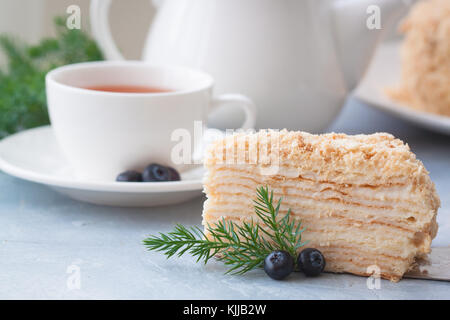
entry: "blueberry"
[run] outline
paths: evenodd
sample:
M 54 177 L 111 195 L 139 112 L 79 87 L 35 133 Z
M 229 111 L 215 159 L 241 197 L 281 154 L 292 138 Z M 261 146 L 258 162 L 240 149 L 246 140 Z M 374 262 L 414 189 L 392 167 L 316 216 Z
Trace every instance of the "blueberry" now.
M 121 182 L 140 182 L 142 181 L 142 177 L 141 173 L 133 170 L 129 170 L 121 173 L 117 176 L 116 181 Z
M 169 173 L 169 180 L 172 181 L 179 181 L 181 180 L 180 175 L 177 170 L 171 167 L 168 167 Z
M 170 179 L 170 173 L 169 169 L 165 166 L 157 164 L 153 163 L 155 164 L 151 164 L 145 168 L 142 174 L 143 180 L 145 182 L 158 182 L 169 181 Z
M 288 252 L 280 250 L 277 250 L 272 252 L 265 258 L 264 263 L 264 269 L 267 274 L 272 278 L 278 280 L 284 279 L 286 277 L 294 270 L 294 260 L 292 256 Z
M 297 263 L 300 271 L 304 272 L 306 276 L 312 277 L 317 276 L 324 270 L 326 264 L 325 259 L 323 255 L 319 250 L 312 248 L 307 248 L 302 250 L 298 257 Z

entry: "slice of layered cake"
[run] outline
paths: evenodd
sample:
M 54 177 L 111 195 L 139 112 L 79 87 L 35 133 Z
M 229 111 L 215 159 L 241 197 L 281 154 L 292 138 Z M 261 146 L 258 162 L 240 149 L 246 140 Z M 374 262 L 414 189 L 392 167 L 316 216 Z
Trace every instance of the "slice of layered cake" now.
M 204 205 L 203 225 L 212 225 L 220 219 L 231 220 L 237 223 L 253 220 L 258 221 L 253 208 L 257 187 L 266 186 L 273 191 L 275 200 L 283 199 L 280 214 L 286 214 L 290 207 L 292 217 L 306 227 L 302 240 L 309 240 L 307 246 L 319 249 L 326 258 L 326 271 L 351 273 L 359 275 L 369 275 L 379 270 L 381 277 L 397 282 L 417 259 L 430 251 L 430 245 L 437 232 L 436 215 L 440 202 L 433 183 L 423 165 L 403 142 L 388 134 L 357 135 L 333 134 L 314 135 L 302 132 L 262 131 L 250 134 L 237 134 L 216 142 L 209 148 L 205 161 L 207 172 L 204 183 L 205 192 L 208 198 Z

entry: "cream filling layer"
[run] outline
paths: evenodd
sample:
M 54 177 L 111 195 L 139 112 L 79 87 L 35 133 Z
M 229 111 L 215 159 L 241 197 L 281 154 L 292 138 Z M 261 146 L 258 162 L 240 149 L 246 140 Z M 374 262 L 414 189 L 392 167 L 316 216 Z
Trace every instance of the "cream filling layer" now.
M 417 255 L 420 249 L 414 244 L 414 233 L 401 231 L 394 229 L 378 225 L 372 225 L 350 226 L 348 224 L 337 219 L 329 219 L 317 222 L 307 219 L 301 219 L 302 225 L 306 227 L 306 231 L 302 235 L 302 240 L 306 241 L 310 241 L 322 247 L 349 246 L 350 245 L 354 247 L 371 253 L 375 255 L 380 254 L 387 254 L 393 256 L 405 258 Z M 227 216 L 211 217 L 206 217 L 204 224 L 214 225 L 222 219 L 231 220 L 235 222 L 244 221 L 250 222 L 252 218 L 257 222 L 257 216 L 253 215 L 242 219 Z
M 394 202 L 387 202 L 385 207 L 368 206 L 367 204 L 360 204 L 358 199 L 353 198 L 351 203 L 346 203 L 341 199 L 333 197 L 326 197 L 327 193 L 323 194 L 300 191 L 295 191 L 291 190 L 284 195 L 280 188 L 273 188 L 276 199 L 282 196 L 283 201 L 282 206 L 283 209 L 291 208 L 294 214 L 305 216 L 311 215 L 317 218 L 337 214 L 357 220 L 362 223 L 366 223 L 376 221 L 387 223 L 413 230 L 421 230 L 426 227 L 435 213 L 432 211 L 427 211 L 417 212 L 414 206 L 400 201 Z M 217 191 L 217 196 L 210 195 L 208 201 L 204 206 L 206 213 L 209 208 L 219 207 L 232 213 L 235 212 L 243 214 L 243 210 L 253 210 L 254 191 L 245 187 L 237 185 L 231 185 L 227 186 L 219 186 L 214 189 L 214 195 Z
M 409 202 L 415 206 L 421 208 L 428 209 L 432 199 L 427 199 L 420 188 L 411 184 L 379 184 L 367 185 L 337 184 L 330 181 L 322 181 L 310 180 L 300 177 L 289 178 L 282 175 L 272 176 L 256 175 L 250 170 L 236 170 L 232 168 L 225 168 L 223 171 L 216 168 L 211 170 L 204 182 L 206 191 L 223 184 L 234 184 L 249 188 L 254 190 L 257 186 L 273 182 L 278 182 L 272 187 L 282 186 L 282 189 L 288 193 L 290 189 L 297 190 L 308 191 L 314 193 L 327 191 L 335 197 L 345 199 L 346 194 L 361 201 L 366 200 L 368 204 L 383 204 L 387 201 L 398 202 L 399 200 Z
M 208 162 L 207 167 L 208 171 L 216 170 L 217 171 L 231 169 L 235 171 L 241 171 L 248 172 L 253 176 L 259 175 L 264 176 L 264 175 L 271 176 L 275 175 L 280 177 L 293 178 L 301 177 L 307 179 L 317 181 L 327 181 L 342 184 L 353 184 L 362 185 L 371 184 L 375 185 L 388 183 L 393 184 L 406 184 L 411 182 L 413 177 L 406 176 L 402 173 L 396 174 L 391 172 L 389 175 L 383 174 L 383 169 L 377 168 L 361 168 L 361 166 L 354 166 L 351 170 L 347 167 L 344 175 L 340 170 L 327 171 L 323 171 L 319 168 L 307 167 L 305 163 L 300 166 L 295 166 L 290 163 L 273 163 L 273 165 L 256 165 L 247 163 L 243 164 L 233 162 L 229 164 L 213 162 Z

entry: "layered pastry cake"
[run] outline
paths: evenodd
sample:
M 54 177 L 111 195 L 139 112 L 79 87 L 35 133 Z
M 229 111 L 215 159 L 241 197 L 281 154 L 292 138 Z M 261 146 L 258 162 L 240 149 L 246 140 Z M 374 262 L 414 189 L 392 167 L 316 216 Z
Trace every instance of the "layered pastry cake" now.
M 259 222 L 253 208 L 257 187 L 268 186 L 277 200 L 282 197 L 281 215 L 286 214 L 288 209 L 292 210 L 292 217 L 306 227 L 302 240 L 309 240 L 307 247 L 319 248 L 326 260 L 326 271 L 351 273 L 359 275 L 370 275 L 379 268 L 381 277 L 397 282 L 412 265 L 417 257 L 422 257 L 430 251 L 430 245 L 437 232 L 436 216 L 440 201 L 427 171 L 423 165 L 403 142 L 386 133 L 367 135 L 324 134 L 314 135 L 302 132 L 264 131 L 248 134 L 237 134 L 216 142 L 209 148 L 205 161 L 207 172 L 204 183 L 204 190 L 207 196 L 203 212 L 203 222 L 205 226 L 214 224 L 220 219 L 231 220 L 236 223 L 253 220 Z
M 411 10 L 409 14 L 400 26 L 400 31 L 405 34 L 405 39 L 402 45 L 401 54 L 402 71 L 400 84 L 396 87 L 387 89 L 388 95 L 393 99 L 419 110 L 450 116 L 450 0 L 425 0 L 417 3 Z

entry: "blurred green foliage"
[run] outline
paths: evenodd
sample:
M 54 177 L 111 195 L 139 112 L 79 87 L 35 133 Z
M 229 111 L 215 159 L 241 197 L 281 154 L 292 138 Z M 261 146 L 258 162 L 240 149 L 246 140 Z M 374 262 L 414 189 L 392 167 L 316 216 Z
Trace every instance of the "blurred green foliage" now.
M 55 17 L 56 38 L 43 38 L 37 45 L 29 46 L 7 35 L 0 35 L 0 48 L 6 56 L 8 62 L 6 68 L 0 71 L 0 138 L 24 129 L 44 125 L 49 123 L 46 101 L 45 88 L 45 76 L 47 72 L 56 67 L 68 64 L 87 61 L 103 60 L 102 54 L 95 42 L 84 31 L 75 29 L 70 30 L 66 27 L 64 17 Z

